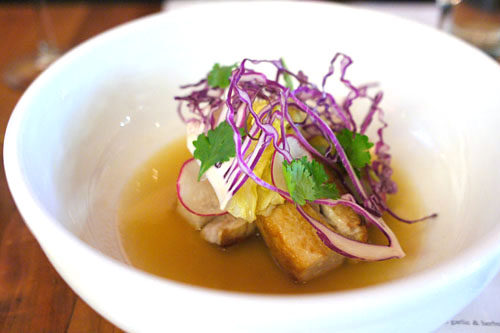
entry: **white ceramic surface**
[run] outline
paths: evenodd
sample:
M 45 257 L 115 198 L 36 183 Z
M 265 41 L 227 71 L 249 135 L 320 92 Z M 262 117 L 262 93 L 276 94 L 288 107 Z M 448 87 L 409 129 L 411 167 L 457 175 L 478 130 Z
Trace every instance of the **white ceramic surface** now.
M 24 94 L 10 120 L 5 139 L 4 158 L 8 182 L 19 210 L 50 260 L 69 285 L 87 302 L 106 318 L 127 331 L 266 331 L 271 332 L 332 331 L 429 331 L 439 326 L 470 302 L 498 271 L 500 264 L 500 214 L 496 194 L 500 184 L 498 151 L 500 115 L 500 66 L 476 50 L 459 41 L 427 27 L 385 15 L 338 5 L 314 3 L 244 3 L 222 4 L 181 9 L 143 19 L 112 30 L 74 49 L 43 73 Z M 139 164 L 172 139 L 183 135 L 183 126 L 177 118 L 173 99 L 180 84 L 194 82 L 216 62 L 232 63 L 243 58 L 285 58 L 290 69 L 303 69 L 316 82 L 326 70 L 330 59 L 337 50 L 349 54 L 356 61 L 348 73 L 355 83 L 378 81 L 386 94 L 383 104 L 390 126 L 386 133 L 394 154 L 409 173 L 429 212 L 437 211 L 441 216 L 429 225 L 418 261 L 409 275 L 390 283 L 348 292 L 302 296 L 265 296 L 209 290 L 188 286 L 149 275 L 125 265 L 116 234 L 116 206 L 121 188 Z

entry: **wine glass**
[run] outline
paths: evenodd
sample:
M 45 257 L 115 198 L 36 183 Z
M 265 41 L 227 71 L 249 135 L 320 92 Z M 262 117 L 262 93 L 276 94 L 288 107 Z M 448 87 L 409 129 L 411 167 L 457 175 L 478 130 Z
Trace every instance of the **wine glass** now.
M 57 45 L 52 26 L 50 17 L 45 0 L 40 0 L 35 3 L 34 8 L 36 11 L 36 22 L 38 37 L 38 43 L 36 52 L 22 56 L 7 65 L 3 73 L 3 80 L 8 86 L 14 89 L 24 89 L 44 70 L 62 54 Z
M 491 56 L 500 60 L 500 1 L 496 0 L 436 0 L 437 4 L 440 9 L 440 17 L 438 27 L 450 32 L 469 43 L 481 49 Z
M 438 28 L 443 30 L 446 19 L 449 15 L 450 14 L 453 7 L 454 6 L 460 3 L 463 0 L 436 0 L 436 3 L 440 12 L 439 17 L 438 24 Z

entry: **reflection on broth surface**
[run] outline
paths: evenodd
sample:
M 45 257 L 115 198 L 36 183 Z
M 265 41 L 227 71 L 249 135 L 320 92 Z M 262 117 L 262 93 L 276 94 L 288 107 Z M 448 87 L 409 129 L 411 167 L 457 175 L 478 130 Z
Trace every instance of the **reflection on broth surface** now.
M 123 248 L 128 259 L 133 266 L 156 275 L 193 285 L 226 290 L 259 293 L 297 294 L 344 290 L 373 285 L 392 280 L 402 276 L 410 269 L 418 254 L 422 233 L 427 222 L 410 225 L 396 221 L 389 217 L 385 217 L 386 221 L 397 236 L 406 254 L 406 258 L 377 262 L 367 262 L 346 264 L 326 275 L 303 284 L 295 283 L 275 264 L 263 240 L 256 236 L 246 241 L 224 249 L 208 243 L 201 238 L 198 232 L 186 223 L 176 212 L 176 180 L 182 163 L 191 157 L 185 146 L 185 139 L 181 139 L 166 147 L 141 166 L 123 189 L 118 215 L 119 227 Z M 394 178 L 398 184 L 399 192 L 389 199 L 389 205 L 402 215 L 410 218 L 423 216 L 424 212 L 401 171 L 396 168 Z M 383 240 L 378 233 L 369 236 L 372 241 Z

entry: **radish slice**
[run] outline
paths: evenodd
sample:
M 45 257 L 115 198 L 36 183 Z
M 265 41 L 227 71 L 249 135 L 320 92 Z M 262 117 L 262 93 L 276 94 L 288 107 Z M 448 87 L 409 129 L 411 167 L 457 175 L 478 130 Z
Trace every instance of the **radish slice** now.
M 271 176 L 273 185 L 282 190 L 288 192 L 287 186 L 283 174 L 283 164 L 284 158 L 278 151 L 274 152 L 271 164 L 272 169 Z M 298 138 L 294 135 L 286 135 L 286 142 L 290 149 L 290 153 L 293 159 L 299 159 L 306 155 L 309 160 L 312 160 L 312 157 L 308 150 L 301 144 Z
M 386 237 L 389 243 L 388 245 L 381 245 L 365 243 L 350 239 L 335 232 L 317 220 L 308 215 L 301 206 L 295 205 L 298 211 L 315 229 L 318 235 L 325 245 L 334 251 L 347 257 L 357 259 L 369 261 L 377 261 L 404 257 L 405 255 L 395 235 L 383 220 L 374 216 L 355 203 L 347 200 L 337 200 L 326 199 L 322 200 L 316 200 L 315 203 L 321 204 L 325 204 L 330 206 L 343 205 L 350 207 L 358 214 L 364 216 L 366 220 L 377 227 Z
M 188 211 L 196 215 L 203 216 L 215 216 L 227 214 L 227 212 L 220 209 L 217 197 L 209 181 L 205 179 L 198 181 L 197 179 L 200 167 L 193 157 L 185 162 L 181 168 L 177 181 L 177 195 L 180 202 Z

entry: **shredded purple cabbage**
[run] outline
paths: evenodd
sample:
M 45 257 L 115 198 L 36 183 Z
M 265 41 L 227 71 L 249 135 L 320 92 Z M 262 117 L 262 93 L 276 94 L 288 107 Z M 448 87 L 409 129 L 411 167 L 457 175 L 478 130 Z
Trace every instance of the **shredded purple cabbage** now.
M 232 71 L 229 89 L 211 88 L 204 79 L 195 84 L 182 87 L 191 89 L 190 95 L 175 98 L 180 101 L 178 112 L 183 122 L 200 121 L 205 125 L 205 132 L 216 127 L 219 122 L 225 119 L 234 130 L 234 140 L 236 148 L 236 157 L 224 176 L 233 196 L 249 178 L 261 186 L 278 193 L 287 199 L 291 200 L 289 193 L 263 180 L 254 173 L 254 169 L 266 148 L 271 145 L 286 161 L 291 162 L 292 157 L 286 140 L 279 140 L 287 135 L 286 129 L 290 127 L 297 139 L 314 157 L 332 168 L 350 191 L 352 200 L 317 200 L 313 203 L 335 206 L 339 204 L 348 206 L 365 218 L 366 222 L 375 226 L 385 234 L 389 241 L 389 248 L 396 238 L 380 218 L 385 211 L 402 222 L 413 223 L 435 215 L 416 220 L 402 219 L 387 207 L 386 195 L 396 193 L 398 187 L 392 180 L 391 155 L 383 134 L 387 124 L 384 120 L 384 114 L 380 106 L 383 95 L 380 91 L 373 96 L 368 93 L 377 86 L 373 84 L 356 87 L 347 77 L 347 71 L 352 63 L 352 58 L 339 52 L 331 60 L 328 71 L 323 78 L 321 88 L 315 85 L 300 71 L 297 75 L 285 68 L 280 60 L 260 60 L 244 59 L 237 68 Z M 360 172 L 361 180 L 357 175 L 335 134 L 343 129 L 365 134 L 375 118 L 381 124 L 377 131 L 373 161 Z M 338 69 L 340 82 L 350 91 L 341 104 L 325 88 L 327 81 Z M 351 108 L 356 99 L 365 99 L 371 103 L 360 125 L 355 123 Z M 343 255 L 365 259 L 360 256 L 350 254 L 332 244 L 325 232 L 318 229 L 311 217 L 307 217 L 303 209 L 297 206 L 298 210 L 316 229 L 320 237 L 326 245 Z M 276 78 L 271 80 L 261 73 L 246 67 L 250 65 L 258 65 L 265 63 L 274 65 L 277 71 Z M 325 153 L 320 153 L 308 141 L 316 135 L 321 135 L 329 143 Z M 284 74 L 291 75 L 300 85 L 292 91 L 280 83 Z M 258 114 L 253 108 L 255 100 L 264 100 L 269 103 Z M 237 130 L 244 126 L 247 135 L 243 139 Z M 245 128 L 249 118 L 253 118 L 253 126 L 249 129 Z M 252 142 L 256 142 L 254 151 L 248 152 Z M 398 255 L 394 253 L 380 258 L 387 259 Z M 344 172 L 339 172 L 339 162 L 343 166 Z M 273 125 L 278 121 L 278 129 Z M 342 242 L 348 242 L 345 238 Z

